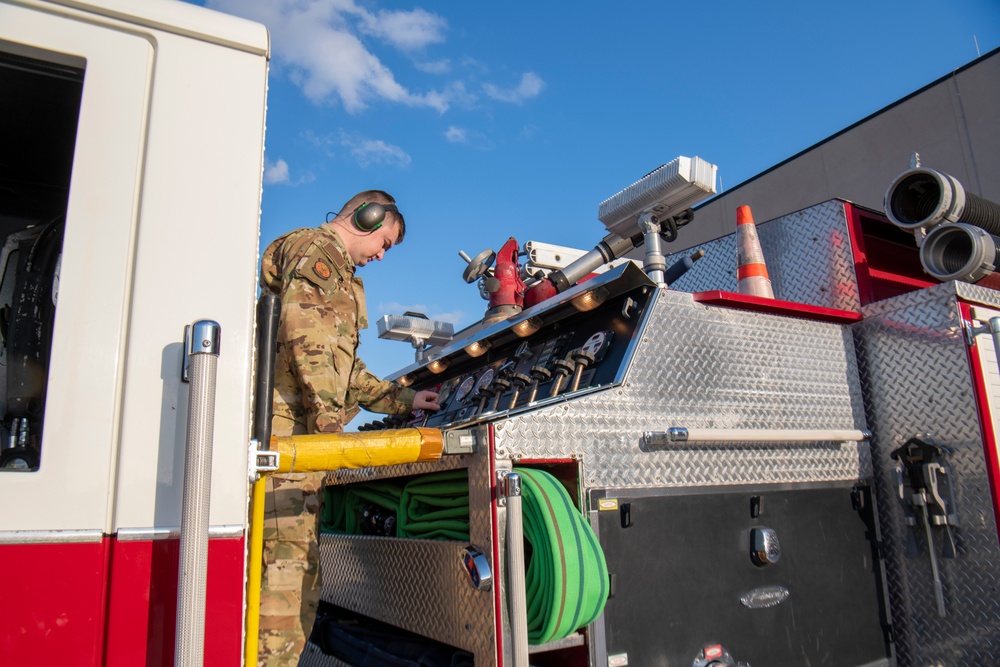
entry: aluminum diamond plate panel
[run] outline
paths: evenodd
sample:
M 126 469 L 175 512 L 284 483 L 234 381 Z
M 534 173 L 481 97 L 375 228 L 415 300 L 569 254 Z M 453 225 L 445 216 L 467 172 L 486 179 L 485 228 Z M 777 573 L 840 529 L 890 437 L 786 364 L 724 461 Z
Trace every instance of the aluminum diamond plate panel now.
M 860 299 L 844 203 L 839 200 L 831 200 L 773 220 L 756 225 L 775 298 L 860 313 Z M 672 289 L 689 292 L 712 290 L 736 291 L 737 252 L 735 233 L 668 256 L 667 266 L 700 248 L 707 253 L 683 276 L 671 285 Z
M 322 534 L 320 544 L 323 577 L 322 600 L 474 653 L 477 667 L 496 664 L 496 617 L 493 590 L 475 590 L 462 564 L 461 553 L 468 544 L 461 542 L 419 540 Z M 487 555 L 495 581 L 500 577 L 493 556 L 492 502 L 493 468 L 485 429 L 479 429 L 479 450 L 475 455 L 447 456 L 438 462 L 330 473 L 327 482 L 333 484 L 413 475 L 468 466 L 470 499 L 470 542 Z
M 587 487 L 617 487 L 802 482 L 864 478 L 872 474 L 868 446 L 863 443 L 723 443 L 646 447 L 640 443 L 643 431 L 664 431 L 671 427 L 761 429 L 865 429 L 863 404 L 850 329 L 844 326 L 694 304 L 689 294 L 664 290 L 658 294 L 623 385 L 555 404 L 496 423 L 497 459 L 581 459 Z
M 899 665 L 994 665 L 1000 652 L 1000 598 L 997 594 L 1000 552 L 975 398 L 956 294 L 964 293 L 976 300 L 997 303 L 996 292 L 949 283 L 866 306 L 864 320 L 854 325 L 859 367 L 864 385 L 868 422 L 873 434 L 873 455 L 890 599 Z M 905 510 L 897 498 L 896 463 L 889 454 L 914 435 L 928 434 L 947 451 L 943 462 L 948 468 L 959 525 L 955 530 L 958 554 L 956 558 L 942 558 L 942 528 L 932 528 L 944 592 L 946 616 L 938 616 L 927 541 L 920 523 L 917 532 L 907 525 Z

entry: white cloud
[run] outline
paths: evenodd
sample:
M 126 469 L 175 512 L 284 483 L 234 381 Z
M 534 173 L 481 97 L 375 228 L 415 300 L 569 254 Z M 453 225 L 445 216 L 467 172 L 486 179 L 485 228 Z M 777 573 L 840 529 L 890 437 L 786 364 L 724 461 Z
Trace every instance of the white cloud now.
M 447 24 L 446 19 L 418 8 L 411 11 L 392 11 L 380 10 L 375 16 L 355 6 L 361 21 L 361 29 L 368 34 L 388 40 L 393 45 L 403 51 L 416 51 L 424 48 L 430 44 L 443 42 Z
M 444 135 L 447 141 L 454 143 L 467 143 L 467 131 L 463 128 L 453 126 L 449 126 Z
M 503 89 L 491 84 L 484 84 L 483 89 L 487 96 L 498 101 L 520 104 L 525 100 L 539 95 L 544 88 L 544 82 L 538 75 L 533 72 L 528 72 L 523 74 L 520 81 L 516 87 L 512 88 Z
M 457 143 L 481 150 L 489 150 L 494 147 L 493 143 L 487 136 L 480 132 L 456 126 L 450 126 L 443 134 L 446 140 L 451 143 Z
M 380 11 L 375 15 L 352 0 L 207 0 L 210 7 L 261 22 L 270 29 L 273 59 L 289 68 L 289 75 L 311 101 L 320 104 L 332 97 L 338 98 L 349 113 L 358 113 L 374 100 L 385 100 L 415 107 L 428 107 L 444 112 L 448 107 L 447 96 L 437 92 L 414 93 L 396 81 L 393 73 L 362 42 L 357 33 L 377 36 L 401 50 L 412 51 L 443 40 L 447 24 L 443 18 L 420 9 L 409 11 Z
M 341 145 L 345 147 L 362 168 L 377 164 L 385 164 L 404 168 L 410 165 L 412 158 L 401 148 L 381 140 L 370 139 L 345 133 L 341 134 Z
M 278 159 L 275 163 L 265 159 L 263 179 L 265 184 L 271 185 L 276 184 L 289 183 L 289 168 L 287 163 L 282 159 Z
M 450 71 L 451 67 L 451 61 L 448 59 L 440 59 L 442 60 L 419 62 L 414 62 L 414 66 L 420 71 L 430 74 L 444 74 Z

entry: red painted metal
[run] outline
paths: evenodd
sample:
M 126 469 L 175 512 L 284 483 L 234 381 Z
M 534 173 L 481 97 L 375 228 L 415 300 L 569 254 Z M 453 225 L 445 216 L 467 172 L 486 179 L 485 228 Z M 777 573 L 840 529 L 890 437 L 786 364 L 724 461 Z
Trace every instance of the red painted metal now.
M 0 545 L 0 558 L 7 574 L 0 611 L 0 665 L 74 665 L 100 667 L 173 666 L 179 539 L 120 541 L 106 537 L 99 542 L 10 544 Z M 209 539 L 206 614 L 205 665 L 238 666 L 242 658 L 244 578 L 244 541 L 242 537 Z
M 843 202 L 859 291 L 859 296 L 862 306 L 894 296 L 938 284 L 924 273 L 919 260 L 919 249 L 911 234 L 897 228 L 882 214 L 862 208 L 849 202 Z
M 149 667 L 172 667 L 174 651 L 179 543 L 178 538 L 148 541 L 115 541 L 112 557 L 112 574 L 109 591 L 107 667 L 127 667 L 137 665 Z M 206 603 L 205 665 L 239 666 L 242 655 L 243 600 L 244 586 L 244 538 L 217 538 L 209 540 Z
M 511 305 L 522 306 L 526 287 L 520 277 L 520 267 L 518 259 L 518 242 L 511 236 L 497 254 L 494 269 L 494 276 L 499 283 L 497 291 L 493 292 L 489 300 L 489 308 Z
M 0 664 L 9 665 L 100 665 L 103 645 L 106 556 L 110 548 L 108 539 L 84 543 L 58 543 L 0 544 L 0 558 L 5 572 L 2 599 L 0 603 Z
M 990 486 L 990 490 L 994 514 L 994 521 L 1000 540 L 1000 454 L 995 436 L 994 424 L 988 400 L 988 390 L 985 383 L 985 370 L 974 347 L 968 347 L 968 354 L 977 405 L 985 458 Z M 960 303 L 960 308 L 963 319 L 967 321 L 972 321 L 970 304 Z
M 693 293 L 693 299 L 697 302 L 710 305 L 748 310 L 758 312 L 790 316 L 799 318 L 838 323 L 852 323 L 862 319 L 861 313 L 806 304 L 741 294 L 717 290 Z

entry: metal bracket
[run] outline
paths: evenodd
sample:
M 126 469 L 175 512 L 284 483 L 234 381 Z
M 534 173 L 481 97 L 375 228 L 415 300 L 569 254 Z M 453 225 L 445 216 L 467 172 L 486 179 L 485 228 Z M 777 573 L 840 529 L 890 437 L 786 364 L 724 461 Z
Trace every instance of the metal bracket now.
M 256 481 L 259 477 L 261 473 L 274 472 L 278 470 L 280 458 L 280 452 L 268 450 L 260 449 L 260 443 L 255 439 L 251 439 L 250 444 L 250 449 L 251 455 L 249 465 L 249 477 L 252 482 Z
M 185 325 L 184 330 L 184 338 L 182 356 L 181 379 L 182 383 L 190 383 L 189 370 L 190 366 L 189 361 L 189 356 L 188 352 L 191 346 L 191 325 Z
M 443 444 L 442 453 L 450 455 L 463 454 L 470 454 L 474 453 L 478 444 L 478 439 L 475 433 L 472 429 L 457 429 L 443 432 Z

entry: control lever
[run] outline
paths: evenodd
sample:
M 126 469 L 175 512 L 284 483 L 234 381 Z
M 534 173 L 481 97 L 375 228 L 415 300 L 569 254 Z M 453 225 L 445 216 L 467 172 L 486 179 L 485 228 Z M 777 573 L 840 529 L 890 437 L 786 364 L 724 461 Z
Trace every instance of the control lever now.
M 566 379 L 574 372 L 575 364 L 571 361 L 567 359 L 557 359 L 553 364 L 553 372 L 555 376 L 550 392 L 550 398 L 558 396 Z
M 576 365 L 570 387 L 570 391 L 574 392 L 578 390 L 584 370 L 595 361 L 595 355 L 592 353 L 581 348 L 569 353 Z
M 522 373 L 513 373 L 512 380 L 513 388 L 509 405 L 508 406 L 508 411 L 515 408 L 522 390 L 532 382 L 531 377 Z
M 493 382 L 491 388 L 493 395 L 488 412 L 495 412 L 498 408 L 499 402 L 502 396 L 511 386 L 511 381 L 506 378 L 501 376 L 496 378 Z
M 473 416 L 475 416 L 483 413 L 485 409 L 487 401 L 488 401 L 495 395 L 495 387 L 491 382 L 491 384 L 480 389 L 480 399 L 476 410 Z
M 531 404 L 535 402 L 539 385 L 544 382 L 550 379 L 552 375 L 551 371 L 543 366 L 533 366 L 529 372 L 531 377 L 534 381 L 529 394 L 527 404 Z
M 938 462 L 943 454 L 942 448 L 928 438 L 914 437 L 890 454 L 891 458 L 899 461 L 902 468 L 898 491 L 899 498 L 909 514 L 905 522 L 916 530 L 918 519 L 922 524 L 927 543 L 938 613 L 939 617 L 947 616 L 942 583 L 931 525 L 942 526 L 944 530 L 942 558 L 955 558 L 956 548 L 951 526 L 957 524 L 957 516 L 949 512 L 948 504 L 942 496 L 942 485 L 950 492 L 947 482 L 947 469 Z

